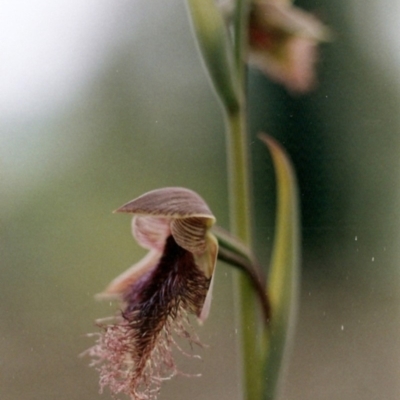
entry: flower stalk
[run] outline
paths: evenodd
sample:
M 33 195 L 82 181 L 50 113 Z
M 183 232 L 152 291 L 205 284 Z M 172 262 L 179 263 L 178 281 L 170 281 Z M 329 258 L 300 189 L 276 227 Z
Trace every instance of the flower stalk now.
M 234 51 L 235 61 L 238 73 L 238 84 L 243 99 L 240 110 L 234 114 L 228 114 L 227 121 L 228 128 L 226 131 L 229 204 L 230 208 L 230 223 L 232 233 L 236 235 L 251 249 L 252 245 L 252 207 L 250 189 L 250 170 L 247 131 L 247 107 L 245 63 L 247 52 L 248 0 L 237 0 L 233 22 Z M 239 320 L 241 329 L 242 369 L 244 392 L 244 399 L 249 400 L 256 400 L 260 399 L 262 387 L 260 377 L 262 373 L 258 339 L 257 334 L 259 326 L 256 292 L 264 298 L 261 303 L 264 310 L 264 323 L 268 324 L 270 316 L 270 309 L 268 300 L 262 287 L 255 291 L 250 278 L 245 273 L 235 277 L 238 297 Z M 268 309 L 268 318 L 265 314 L 265 309 Z
M 252 239 L 251 234 L 251 214 L 249 162 L 248 157 L 245 112 L 243 108 L 239 113 L 228 116 L 227 142 L 228 170 L 230 218 L 231 232 L 238 237 L 250 248 Z M 256 305 L 256 300 L 252 285 L 247 276 L 242 274 L 235 276 L 238 296 L 239 319 L 241 330 L 242 363 L 244 381 L 243 382 L 246 400 L 256 400 L 260 398 L 260 364 L 259 360 L 258 341 L 256 335 L 258 323 L 258 317 Z

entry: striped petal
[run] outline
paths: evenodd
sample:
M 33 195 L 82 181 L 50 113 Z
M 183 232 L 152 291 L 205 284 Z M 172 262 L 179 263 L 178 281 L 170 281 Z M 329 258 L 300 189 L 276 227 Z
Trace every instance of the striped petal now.
M 206 203 L 198 194 L 191 190 L 185 188 L 175 187 L 167 187 L 150 191 L 120 207 L 116 212 L 122 212 L 131 213 L 139 215 L 147 215 L 171 218 L 180 218 L 197 217 L 210 219 L 214 221 L 215 219 L 212 213 Z
M 194 217 L 192 218 L 174 219 L 171 223 L 171 232 L 174 238 L 178 245 L 190 252 L 194 254 L 200 254 L 206 251 L 206 233 L 210 226 L 210 220 L 203 218 Z

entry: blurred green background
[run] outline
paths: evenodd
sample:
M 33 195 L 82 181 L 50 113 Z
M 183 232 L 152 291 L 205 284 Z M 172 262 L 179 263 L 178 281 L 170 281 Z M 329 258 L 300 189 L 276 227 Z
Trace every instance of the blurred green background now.
M 182 1 L 74 1 L 25 0 L 6 3 L 1 16 L 0 127 L 1 230 L 0 235 L 0 396 L 1 400 L 99 399 L 97 372 L 87 367 L 88 361 L 77 356 L 93 342 L 84 335 L 95 330 L 94 319 L 112 314 L 117 306 L 95 302 L 92 296 L 144 254 L 130 236 L 130 217 L 110 213 L 113 209 L 148 190 L 169 185 L 185 186 L 197 191 L 207 200 L 220 225 L 228 227 L 226 166 L 222 116 L 198 57 Z M 335 42 L 322 48 L 319 70 L 320 88 L 308 96 L 291 97 L 256 71 L 250 71 L 250 116 L 255 212 L 255 241 L 259 258 L 267 265 L 273 233 L 274 189 L 273 172 L 266 149 L 254 138 L 261 129 L 280 139 L 290 153 L 297 170 L 301 196 L 303 225 L 303 270 L 301 304 L 294 346 L 281 396 L 281 400 L 340 399 L 400 399 L 400 275 L 399 271 L 400 95 L 400 40 L 397 33 L 400 5 L 389 1 L 307 1 L 300 4 L 322 16 L 337 34 Z M 202 378 L 177 378 L 164 384 L 160 399 L 240 399 L 239 362 L 231 269 L 218 265 L 212 316 L 198 332 L 208 348 L 200 351 L 204 361 L 180 360 L 183 371 L 203 373 Z M 112 398 L 107 391 L 101 398 Z

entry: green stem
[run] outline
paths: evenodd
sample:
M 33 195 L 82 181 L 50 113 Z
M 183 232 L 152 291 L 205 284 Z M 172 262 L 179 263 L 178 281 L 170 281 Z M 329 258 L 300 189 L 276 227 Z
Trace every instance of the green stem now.
M 227 142 L 228 147 L 229 196 L 230 202 L 231 231 L 247 245 L 251 247 L 251 211 L 248 156 L 246 128 L 246 117 L 245 110 L 243 107 L 239 113 L 228 115 L 229 133 Z M 237 279 L 240 315 L 243 365 L 245 400 L 259 400 L 261 392 L 261 373 L 257 335 L 257 312 L 255 295 L 250 281 L 247 276 L 241 274 Z
M 249 168 L 248 163 L 247 138 L 246 132 L 245 113 L 242 111 L 228 116 L 229 131 L 228 140 L 228 165 L 230 201 L 231 223 L 231 229 L 234 235 L 238 236 L 242 241 L 249 245 L 251 241 L 250 204 Z
M 251 248 L 252 243 L 251 232 L 251 218 L 250 183 L 247 136 L 246 105 L 246 86 L 245 61 L 247 45 L 247 36 L 248 0 L 236 0 L 233 37 L 234 41 L 234 57 L 239 79 L 239 85 L 242 96 L 240 111 L 228 114 L 228 126 L 229 124 L 227 143 L 229 186 L 230 210 L 231 229 L 233 234 L 237 236 L 247 245 Z M 245 400 L 260 400 L 262 387 L 260 378 L 262 373 L 257 334 L 258 328 L 257 319 L 256 299 L 250 280 L 244 275 L 237 276 L 238 299 L 240 316 L 241 335 Z

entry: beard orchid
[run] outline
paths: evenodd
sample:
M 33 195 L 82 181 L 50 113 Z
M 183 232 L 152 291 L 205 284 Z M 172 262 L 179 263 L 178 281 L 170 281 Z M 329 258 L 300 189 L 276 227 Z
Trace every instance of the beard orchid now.
M 108 385 L 113 393 L 125 393 L 135 400 L 154 399 L 159 391 L 162 381 L 176 375 L 178 371 L 172 356 L 172 349 L 176 344 L 173 334 L 186 338 L 192 343 L 198 343 L 197 337 L 192 331 L 188 318 L 189 314 L 195 314 L 200 322 L 206 320 L 210 309 L 214 271 L 218 252 L 218 242 L 209 230 L 216 220 L 207 204 L 196 192 L 182 188 L 172 187 L 151 191 L 127 203 L 115 211 L 133 214 L 132 233 L 138 244 L 149 250 L 145 257 L 111 282 L 104 292 L 97 296 L 101 298 L 119 298 L 123 304 L 121 312 L 110 324 L 100 324 L 102 330 L 95 345 L 87 351 L 100 371 L 100 382 L 101 390 Z

